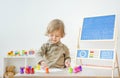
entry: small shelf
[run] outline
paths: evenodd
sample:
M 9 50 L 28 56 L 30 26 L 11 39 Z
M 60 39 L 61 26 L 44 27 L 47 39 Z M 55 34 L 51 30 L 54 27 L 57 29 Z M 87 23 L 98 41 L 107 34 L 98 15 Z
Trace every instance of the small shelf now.
M 4 67 L 3 72 L 5 72 L 5 70 L 6 66 L 10 65 L 14 65 L 16 67 L 16 71 L 18 74 L 20 67 L 24 67 L 28 65 L 31 66 L 35 66 L 36 62 L 35 59 L 35 55 L 29 55 L 25 56 L 5 56 L 3 59 L 4 64 L 3 65 L 3 69 Z
M 35 58 L 35 56 L 34 55 L 31 55 L 27 56 L 6 56 L 4 57 L 5 59 L 10 58 Z

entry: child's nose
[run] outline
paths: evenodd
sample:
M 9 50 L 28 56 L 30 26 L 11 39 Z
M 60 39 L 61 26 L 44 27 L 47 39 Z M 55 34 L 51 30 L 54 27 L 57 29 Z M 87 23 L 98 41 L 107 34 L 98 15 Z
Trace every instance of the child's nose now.
M 53 36 L 53 39 L 56 39 L 56 36 Z

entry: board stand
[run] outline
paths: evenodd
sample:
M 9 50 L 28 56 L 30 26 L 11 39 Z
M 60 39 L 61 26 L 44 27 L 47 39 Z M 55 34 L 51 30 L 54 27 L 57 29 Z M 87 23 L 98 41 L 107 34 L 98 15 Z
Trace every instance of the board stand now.
M 96 48 L 98 49 L 94 48 L 90 49 L 92 48 L 82 48 L 84 47 L 81 48 L 80 44 L 82 40 L 80 39 L 81 37 L 82 32 L 82 28 L 79 29 L 78 39 L 77 46 L 77 51 L 75 55 L 75 60 L 76 66 L 79 61 L 81 66 L 82 65 L 84 67 L 94 68 L 98 69 L 96 68 L 103 69 L 111 69 L 111 78 L 114 78 L 115 77 L 114 74 L 115 69 L 117 69 L 118 74 L 118 78 L 120 78 L 120 73 L 118 60 L 117 51 L 117 42 L 118 36 L 117 38 L 118 34 L 117 36 L 118 30 L 116 29 L 118 29 L 115 25 L 114 32 L 114 40 L 113 40 L 115 44 L 112 50 L 113 50 L 113 57 L 111 58 L 112 57 L 108 57 L 106 60 L 106 58 L 103 54 L 104 57 L 101 56 L 102 52 L 101 50 L 103 50 L 103 53 L 105 53 L 104 50 L 108 51 L 108 49 L 110 53 L 111 52 L 112 54 L 111 49 L 107 48 L 106 50 L 105 48 L 103 49 L 99 48 L 101 49 Z M 112 61 L 112 65 L 110 66 L 106 66 L 108 65 L 104 66 L 98 65 L 92 64 L 94 65 L 90 64 L 83 64 L 83 59 L 90 60 L 99 60 L 97 61 L 103 60 L 101 61 L 106 61 L 106 62 L 110 60 Z M 98 50 L 98 58 L 94 58 L 94 59 L 93 58 L 89 58 L 90 54 L 90 50 L 96 50 L 94 51 Z M 83 42 L 85 42 L 84 40 Z M 101 59 L 102 58 L 104 59 Z

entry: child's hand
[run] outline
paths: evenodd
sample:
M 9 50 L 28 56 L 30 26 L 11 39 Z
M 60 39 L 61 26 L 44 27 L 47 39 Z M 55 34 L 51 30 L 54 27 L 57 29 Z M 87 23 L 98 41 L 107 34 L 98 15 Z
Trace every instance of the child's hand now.
M 70 67 L 70 60 L 68 59 L 66 60 L 65 61 L 65 65 L 67 68 Z
M 44 69 L 47 67 L 48 67 L 46 63 L 43 61 L 41 63 L 41 68 Z

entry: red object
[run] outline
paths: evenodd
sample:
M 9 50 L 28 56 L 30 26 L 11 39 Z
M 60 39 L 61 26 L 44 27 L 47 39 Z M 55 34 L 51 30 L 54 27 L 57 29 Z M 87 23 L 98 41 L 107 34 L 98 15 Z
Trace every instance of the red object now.
M 32 68 L 30 73 L 33 74 L 34 74 L 34 68 Z
M 82 71 L 82 70 L 81 66 L 77 66 L 79 67 L 75 67 L 73 70 L 74 73 L 78 73 L 78 72 Z
M 46 73 L 49 73 L 49 68 L 47 66 L 45 70 L 46 70 Z
M 24 52 L 25 55 L 27 55 L 27 52 Z
M 28 67 L 25 68 L 25 73 L 28 74 L 30 74 L 30 68 Z

